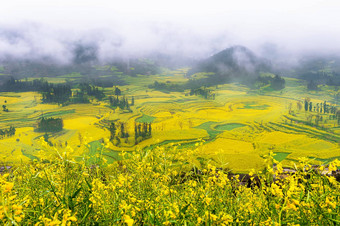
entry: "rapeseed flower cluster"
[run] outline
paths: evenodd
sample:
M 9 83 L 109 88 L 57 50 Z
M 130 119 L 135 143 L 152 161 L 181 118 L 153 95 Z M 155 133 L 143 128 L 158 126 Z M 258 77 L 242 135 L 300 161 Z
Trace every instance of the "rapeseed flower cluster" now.
M 2 225 L 76 225 L 80 224 L 121 225 L 206 225 L 252 224 L 257 225 L 300 225 L 311 224 L 324 225 L 340 223 L 340 185 L 336 178 L 329 174 L 340 166 L 340 162 L 336 160 L 326 167 L 314 168 L 304 158 L 296 166 L 295 173 L 285 173 L 281 164 L 272 159 L 272 154 L 267 155 L 267 165 L 260 173 L 252 170 L 249 174 L 248 186 L 242 184 L 243 179 L 241 175 L 232 175 L 229 170 L 219 168 L 207 160 L 200 165 L 191 165 L 186 159 L 195 155 L 196 150 L 188 150 L 172 147 L 121 153 L 121 160 L 108 164 L 100 153 L 97 164 L 87 162 L 87 158 L 77 158 L 82 161 L 74 161 L 76 151 L 69 147 L 64 150 L 55 150 L 55 155 L 50 155 L 28 164 L 17 165 L 0 176 L 1 199 L 0 206 L 0 221 Z

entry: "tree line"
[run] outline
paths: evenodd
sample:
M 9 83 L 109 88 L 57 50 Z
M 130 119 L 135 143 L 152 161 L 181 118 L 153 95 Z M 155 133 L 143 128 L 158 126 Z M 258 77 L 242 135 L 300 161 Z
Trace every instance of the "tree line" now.
M 119 97 L 118 94 L 116 97 L 112 96 L 109 96 L 110 107 L 111 106 L 116 108 L 117 107 L 119 107 L 120 109 L 127 110 L 131 111 L 130 105 L 131 106 L 135 105 L 134 104 L 134 96 L 132 96 L 131 101 L 129 104 L 128 98 L 124 96 L 123 97 Z
M 3 92 L 19 92 L 38 91 L 47 91 L 49 87 L 49 85 L 47 81 L 42 78 L 40 79 L 34 79 L 33 81 L 29 81 L 26 79 L 25 81 L 19 80 L 17 80 L 12 77 L 10 77 L 10 79 L 5 82 L 4 82 L 2 86 L 0 86 L 0 91 Z
M 62 118 L 54 118 L 52 117 L 48 118 L 42 117 L 38 123 L 37 132 L 58 132 L 62 130 L 63 128 L 63 122 Z
M 7 129 L 0 129 L 0 139 L 3 139 L 5 137 L 10 137 L 15 135 L 16 129 L 12 126 L 11 126 Z
M 152 127 L 151 123 L 135 123 L 134 127 L 135 137 L 134 135 L 135 140 L 135 144 L 137 144 L 144 140 L 151 138 L 152 132 Z
M 45 103 L 54 103 L 63 104 L 70 101 L 70 96 L 71 98 L 72 94 L 71 86 L 67 84 L 48 84 L 45 90 L 40 92 L 42 93 L 42 102 Z
M 197 96 L 197 95 L 201 96 L 206 99 L 210 99 L 214 100 L 215 98 L 215 94 L 210 91 L 212 90 L 207 89 L 205 87 L 201 88 L 191 89 L 189 94 L 190 96 L 194 95 Z
M 333 105 L 328 104 L 327 101 L 326 101 L 319 103 L 313 104 L 313 103 L 309 98 L 305 98 L 304 103 L 304 107 L 305 111 L 316 112 L 321 113 L 325 113 L 336 114 L 337 110 L 337 107 Z
M 258 76 L 255 81 L 252 85 L 252 87 L 254 83 L 256 87 L 257 85 L 257 88 L 260 88 L 267 85 L 270 85 L 271 88 L 275 90 L 283 90 L 281 89 L 285 88 L 285 82 L 284 78 L 283 78 L 278 75 L 276 75 L 273 77 L 269 75 L 265 75 L 263 76 Z
M 88 103 L 90 102 L 88 97 L 91 96 L 101 101 L 105 96 L 104 92 L 97 87 L 89 83 L 83 83 L 79 84 L 79 90 L 73 92 L 72 88 L 70 83 L 66 83 L 58 84 L 49 83 L 45 80 L 43 78 L 39 79 L 35 79 L 32 81 L 25 80 L 25 81 L 15 79 L 12 77 L 7 81 L 0 87 L 0 91 L 7 92 L 19 92 L 34 91 L 42 93 L 42 103 L 55 103 L 59 104 L 76 103 Z
M 108 128 L 110 132 L 110 141 L 112 142 L 117 146 L 121 145 L 120 144 L 122 139 L 125 139 L 125 143 L 128 143 L 130 135 L 128 132 L 128 128 L 125 122 L 111 122 Z M 148 139 L 152 137 L 152 124 L 150 123 L 135 123 L 134 128 L 134 143 L 135 145 L 139 143 L 144 140 Z
M 105 96 L 104 91 L 93 85 L 88 83 L 81 83 L 79 86 L 80 89 L 73 92 L 71 97 L 70 100 L 71 103 L 90 103 L 90 101 L 89 97 L 91 96 L 99 100 L 102 100 Z
M 223 76 L 221 77 L 213 73 L 206 78 L 202 78 L 198 79 L 192 78 L 186 82 L 182 84 L 174 83 L 169 82 L 171 81 L 161 82 L 155 81 L 154 83 L 149 85 L 148 88 L 158 90 L 164 92 L 183 92 L 188 89 L 190 89 L 190 95 L 200 95 L 205 98 L 209 100 L 209 97 L 201 87 L 209 87 L 221 84 L 229 83 L 229 76 Z M 270 86 L 274 90 L 282 90 L 285 86 L 285 79 L 278 75 L 273 76 L 271 75 L 263 75 L 256 77 L 251 77 L 247 76 L 238 78 L 239 82 L 246 85 L 251 88 L 255 88 L 258 89 L 265 86 Z
M 80 93 L 82 93 L 82 95 L 86 95 L 95 97 L 96 99 L 101 100 L 105 97 L 103 90 L 99 90 L 99 88 L 95 86 L 88 83 L 81 83 L 80 86 Z
M 328 104 L 327 101 L 322 102 L 318 103 L 313 103 L 309 98 L 305 98 L 304 103 L 304 110 L 306 111 L 320 113 L 329 114 L 329 119 L 332 120 L 336 120 L 336 118 L 339 125 L 340 123 L 340 111 L 336 106 Z M 317 121 L 321 121 L 323 120 L 322 116 L 320 116 Z

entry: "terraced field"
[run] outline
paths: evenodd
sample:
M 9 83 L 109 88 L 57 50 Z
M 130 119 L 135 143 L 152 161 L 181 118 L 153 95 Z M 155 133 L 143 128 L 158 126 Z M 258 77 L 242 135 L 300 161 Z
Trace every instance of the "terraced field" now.
M 174 71 L 164 75 L 130 77 L 125 80 L 128 85 L 119 87 L 127 98 L 135 97 L 135 105 L 131 107 L 132 112 L 125 111 L 108 107 L 108 100 L 86 104 L 74 104 L 64 107 L 51 104 L 42 104 L 40 94 L 32 92 L 20 93 L 0 93 L 0 103 L 6 102 L 9 112 L 0 112 L 0 127 L 5 128 L 13 125 L 17 130 L 14 137 L 0 139 L 0 161 L 6 162 L 29 161 L 40 156 L 41 145 L 40 140 L 44 133 L 35 132 L 36 123 L 41 116 L 50 117 L 61 117 L 64 121 L 64 128 L 62 132 L 48 134 L 50 142 L 56 147 L 64 147 L 68 145 L 75 147 L 75 156 L 80 159 L 84 153 L 89 154 L 93 162 L 96 154 L 103 154 L 110 161 L 118 160 L 120 151 L 129 151 L 157 146 L 180 145 L 178 149 L 184 151 L 190 149 L 195 150 L 195 155 L 190 159 L 190 163 L 199 165 L 208 162 L 231 169 L 238 172 L 245 172 L 252 168 L 261 169 L 264 165 L 263 156 L 271 152 L 277 153 L 276 159 L 285 165 L 290 166 L 301 157 L 310 158 L 313 163 L 318 164 L 328 161 L 340 155 L 340 132 L 339 125 L 333 120 L 328 120 L 316 126 L 306 124 L 308 115 L 303 109 L 299 110 L 296 103 L 309 97 L 316 102 L 327 101 L 332 101 L 332 96 L 328 95 L 326 91 L 317 95 L 312 92 L 308 94 L 301 86 L 298 80 L 287 79 L 287 87 L 282 91 L 258 94 L 239 84 L 232 84 L 220 85 L 212 91 L 216 94 L 215 100 L 207 100 L 198 96 L 190 96 L 180 92 L 160 92 L 147 87 L 156 80 L 162 82 L 186 82 L 185 71 Z M 152 137 L 141 142 L 136 146 L 124 142 L 118 146 L 106 141 L 111 136 L 107 128 L 107 122 L 118 121 L 126 122 L 129 134 L 134 134 L 134 122 L 147 123 L 152 123 Z M 114 87 L 105 89 L 106 95 L 112 95 Z

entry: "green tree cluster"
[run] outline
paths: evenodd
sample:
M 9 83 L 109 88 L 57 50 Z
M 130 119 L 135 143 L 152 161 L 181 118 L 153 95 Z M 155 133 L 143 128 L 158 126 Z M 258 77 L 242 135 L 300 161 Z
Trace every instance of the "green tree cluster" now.
M 15 135 L 16 130 L 13 126 L 9 126 L 11 127 L 7 129 L 0 129 L 0 139 L 3 139 L 5 137 L 10 137 Z
M 62 130 L 63 128 L 63 120 L 60 118 L 54 118 L 52 117 L 48 118 L 42 117 L 38 123 L 38 126 L 37 131 L 40 132 L 58 132 Z

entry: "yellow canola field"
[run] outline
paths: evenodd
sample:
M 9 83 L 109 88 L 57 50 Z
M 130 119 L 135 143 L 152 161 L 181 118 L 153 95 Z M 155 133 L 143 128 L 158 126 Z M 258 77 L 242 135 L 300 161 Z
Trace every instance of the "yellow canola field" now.
M 263 136 L 259 137 L 258 142 L 262 143 L 277 144 L 275 145 L 287 143 L 291 142 L 295 140 L 302 139 L 306 138 L 306 135 L 302 135 L 290 134 L 278 131 L 273 131 L 275 132 L 265 133 L 264 132 Z
M 208 159 L 210 158 L 214 161 L 221 167 L 225 167 L 232 170 L 234 172 L 246 172 L 250 169 L 260 169 L 263 165 L 263 159 L 259 155 L 254 149 L 252 143 L 242 141 L 222 138 L 219 138 L 214 141 L 207 144 L 201 147 L 198 155 Z
M 57 142 L 61 142 L 62 143 L 66 141 L 69 145 L 74 146 L 80 145 L 82 139 L 84 143 L 86 143 L 104 138 L 108 138 L 109 134 L 108 130 L 106 130 L 99 128 L 96 124 L 99 120 L 94 117 L 86 116 L 84 117 L 77 117 L 72 119 L 68 119 L 64 120 L 64 128 L 66 132 L 59 136 L 56 136 L 56 137 L 52 139 Z
M 16 129 L 16 133 L 17 135 L 13 137 L 3 138 L 5 139 L 0 140 L 0 162 L 4 163 L 8 162 L 12 163 L 17 162 L 26 162 L 30 160 L 29 158 L 23 155 L 22 150 L 28 149 L 32 149 L 33 140 L 35 137 L 33 131 L 33 129 L 28 127 L 23 127 L 25 128 L 20 128 Z
M 138 147 L 142 148 L 150 145 L 157 144 L 158 144 L 164 141 L 169 141 L 174 140 L 174 142 L 176 141 L 185 140 L 198 139 L 203 138 L 208 136 L 208 135 L 205 130 L 195 129 L 191 129 L 189 130 L 173 130 L 161 131 L 157 131 L 153 133 L 152 138 L 145 140 L 138 144 Z M 123 148 L 121 149 L 127 150 L 127 148 Z
M 79 117 L 71 119 L 67 119 L 63 121 L 64 123 L 64 127 L 65 129 L 76 130 L 83 129 L 89 126 L 89 125 L 93 125 L 94 123 L 98 121 L 98 119 L 94 117 L 86 116 L 84 117 Z
M 292 134 L 283 128 L 278 131 L 270 132 L 257 128 L 269 122 L 285 123 L 282 116 L 288 112 L 288 106 L 292 103 L 293 109 L 296 110 L 296 101 L 305 99 L 300 94 L 295 96 L 284 93 L 271 93 L 264 95 L 249 94 L 248 88 L 234 84 L 219 85 L 217 89 L 211 91 L 216 94 L 216 100 L 207 100 L 200 96 L 188 96 L 188 90 L 184 92 L 172 92 L 166 93 L 147 88 L 146 87 L 155 81 L 164 82 L 186 81 L 180 74 L 173 76 L 150 76 L 129 78 L 131 85 L 119 87 L 129 100 L 134 96 L 135 100 L 135 106 L 131 106 L 131 111 L 107 108 L 108 101 L 94 102 L 90 104 L 72 104 L 64 107 L 53 104 L 42 104 L 40 94 L 32 92 L 20 93 L 2 93 L 0 97 L 1 104 L 6 99 L 10 112 L 0 112 L 0 126 L 8 127 L 13 124 L 17 127 L 16 137 L 0 140 L 1 156 L 7 156 L 7 160 L 24 159 L 29 159 L 21 153 L 22 149 L 34 154 L 35 150 L 40 148 L 36 138 L 45 134 L 34 132 L 34 127 L 42 113 L 61 117 L 64 122 L 64 131 L 55 134 L 51 134 L 50 141 L 56 144 L 65 144 L 65 141 L 72 146 L 79 146 L 81 141 L 86 142 L 110 138 L 110 132 L 104 128 L 111 121 L 125 122 L 132 142 L 117 147 L 112 144 L 109 146 L 114 150 L 134 150 L 133 142 L 135 120 L 143 115 L 155 117 L 152 126 L 152 137 L 137 144 L 141 148 L 167 141 L 181 142 L 186 140 L 213 137 L 209 142 L 202 146 L 197 157 L 203 157 L 221 165 L 228 163 L 227 167 L 237 172 L 246 171 L 252 168 L 259 169 L 263 166 L 262 156 L 270 151 L 291 153 L 286 157 L 296 160 L 300 157 L 306 157 L 328 158 L 340 155 L 339 146 L 334 143 L 311 137 L 307 135 Z M 243 127 L 229 130 L 225 126 L 226 131 L 217 131 L 212 127 L 231 123 L 248 125 Z M 113 95 L 114 87 L 105 89 L 106 94 Z M 194 128 L 206 122 L 211 122 L 199 129 Z M 305 117 L 303 109 L 296 114 Z M 312 102 L 322 102 L 318 99 L 312 98 Z
M 204 118 L 208 121 L 214 121 L 219 120 L 217 121 L 229 119 L 232 117 L 232 114 L 229 112 L 223 109 L 201 109 L 203 110 L 199 110 L 193 115 L 198 118 Z

